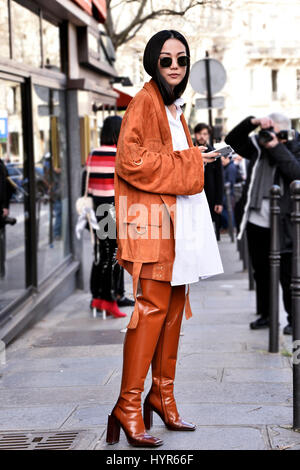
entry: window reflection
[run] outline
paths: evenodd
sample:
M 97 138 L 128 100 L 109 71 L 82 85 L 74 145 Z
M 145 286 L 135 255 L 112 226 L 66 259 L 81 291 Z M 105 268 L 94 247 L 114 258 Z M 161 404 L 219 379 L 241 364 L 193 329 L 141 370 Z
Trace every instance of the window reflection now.
M 1 46 L 0 55 L 3 57 L 9 58 L 10 54 L 9 41 L 9 30 L 8 15 L 8 11 L 7 0 L 0 0 L 0 42 Z
M 34 90 L 33 108 L 34 112 L 34 134 L 36 178 L 40 177 L 41 189 L 36 192 L 37 229 L 38 243 L 38 278 L 40 282 L 70 253 L 68 223 L 68 198 L 67 165 L 66 125 L 64 92 L 35 85 Z
M 34 13 L 13 1 L 11 4 L 12 9 L 13 37 L 13 56 L 14 60 L 28 64 L 37 67 L 41 67 L 41 58 L 40 35 L 39 17 Z
M 100 56 L 99 40 L 94 34 L 88 33 L 88 45 L 89 51 L 95 59 L 99 60 Z
M 6 307 L 9 303 L 17 298 L 25 289 L 25 216 L 24 205 L 27 192 L 27 183 L 24 165 L 23 142 L 21 100 L 21 94 L 20 85 L 14 82 L 3 80 L 0 79 L 0 144 L 1 172 L 4 164 L 8 173 L 10 180 L 1 180 L 2 183 L 0 188 L 1 196 L 0 206 L 1 214 L 5 205 L 4 198 L 9 196 L 9 218 L 17 220 L 14 225 L 7 223 L 3 224 L 3 218 L 0 224 L 0 310 Z
M 44 19 L 42 20 L 43 42 L 43 47 L 44 61 L 45 67 L 60 70 L 61 66 L 60 53 L 60 44 L 59 27 L 52 24 Z

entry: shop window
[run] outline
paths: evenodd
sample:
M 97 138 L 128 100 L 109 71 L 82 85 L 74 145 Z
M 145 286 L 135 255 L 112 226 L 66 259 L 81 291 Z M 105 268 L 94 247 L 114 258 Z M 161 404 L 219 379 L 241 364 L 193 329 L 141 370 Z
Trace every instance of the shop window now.
M 115 52 L 111 39 L 106 33 L 102 32 L 100 34 L 101 55 L 101 60 L 105 61 L 112 65 L 113 65 L 116 59 Z
M 61 56 L 60 29 L 59 25 L 54 24 L 43 17 L 43 11 L 33 4 L 31 6 L 25 7 L 16 0 L 0 0 L 0 42 L 1 46 L 0 53 L 0 57 L 5 57 L 29 66 L 46 68 L 58 71 L 61 71 Z M 10 5 L 10 10 L 7 6 Z
M 10 223 L 3 224 L 3 218 L 0 227 L 0 311 L 6 307 L 20 295 L 25 292 L 26 285 L 25 264 L 25 226 L 27 218 L 25 208 L 25 200 L 28 194 L 28 182 L 23 147 L 23 134 L 21 100 L 21 85 L 16 83 L 0 79 L 0 152 L 1 164 L 6 166 L 10 180 L 6 182 L 5 191 L 6 196 L 9 196 L 9 218 L 5 221 Z M 15 98 L 15 107 L 7 106 L 11 102 L 12 90 L 14 90 Z M 2 213 L 3 206 L 0 205 L 0 209 Z
M 9 58 L 10 56 L 9 35 L 9 27 L 8 8 L 8 4 L 7 0 L 0 0 L 0 39 L 1 49 L 0 54 L 2 57 Z
M 41 283 L 63 260 L 70 253 L 69 236 L 69 229 L 67 159 L 66 125 L 65 106 L 65 95 L 63 91 L 35 85 L 33 97 L 34 135 L 36 186 L 36 198 L 37 236 L 38 252 L 38 282 Z
M 86 27 L 80 27 L 77 29 L 78 33 L 78 55 L 80 64 L 88 65 L 96 69 L 100 69 L 109 70 L 107 66 L 113 66 L 116 58 L 114 48 L 111 40 L 109 36 L 107 36 L 105 32 L 91 30 Z
M 42 22 L 43 42 L 43 50 L 44 66 L 47 68 L 55 69 L 59 71 L 61 69 L 60 50 L 60 40 L 59 27 L 43 19 Z
M 88 45 L 89 53 L 97 60 L 101 59 L 100 58 L 100 53 L 99 40 L 94 34 L 88 33 Z
M 28 9 L 13 1 L 11 5 L 13 33 L 13 59 L 20 62 L 36 67 L 40 67 L 42 63 L 41 58 L 40 24 L 40 20 L 39 16 Z

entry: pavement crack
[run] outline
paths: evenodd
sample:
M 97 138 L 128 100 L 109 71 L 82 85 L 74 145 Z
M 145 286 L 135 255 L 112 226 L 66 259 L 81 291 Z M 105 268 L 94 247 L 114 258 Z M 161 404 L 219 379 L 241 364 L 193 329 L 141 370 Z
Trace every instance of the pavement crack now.
M 259 407 L 248 411 L 248 413 L 259 410 L 263 407 Z
M 75 406 L 63 422 L 60 427 L 61 429 L 69 419 L 77 410 L 79 406 L 78 404 L 77 406 Z
M 107 385 L 110 381 L 112 377 L 115 373 L 117 370 L 118 369 L 113 369 L 113 370 L 110 375 L 109 375 L 107 379 L 103 384 L 103 385 Z

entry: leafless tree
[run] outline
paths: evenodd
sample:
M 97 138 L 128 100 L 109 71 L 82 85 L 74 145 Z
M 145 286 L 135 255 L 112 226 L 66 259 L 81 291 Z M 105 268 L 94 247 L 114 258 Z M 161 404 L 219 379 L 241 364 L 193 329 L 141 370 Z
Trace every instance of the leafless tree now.
M 106 32 L 110 37 L 116 50 L 122 45 L 133 39 L 146 22 L 153 20 L 161 16 L 172 16 L 183 17 L 188 11 L 197 6 L 203 6 L 209 4 L 216 8 L 220 8 L 223 0 L 186 0 L 176 1 L 176 8 L 164 8 L 161 1 L 155 0 L 107 0 L 107 19 L 105 23 Z M 116 20 L 114 17 L 114 10 L 120 7 L 124 9 L 130 7 L 132 14 L 130 21 L 121 30 L 117 31 Z M 173 2 L 168 2 L 171 7 Z

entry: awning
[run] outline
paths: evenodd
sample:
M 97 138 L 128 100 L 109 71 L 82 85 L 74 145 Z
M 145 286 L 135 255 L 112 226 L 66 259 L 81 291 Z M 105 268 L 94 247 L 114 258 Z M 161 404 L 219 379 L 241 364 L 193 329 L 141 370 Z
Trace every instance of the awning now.
M 100 17 L 100 21 L 104 22 L 105 21 L 107 16 L 106 1 L 104 0 L 92 0 L 93 2 L 93 3 L 98 11 Z
M 106 7 L 106 1 L 104 0 L 72 0 L 76 3 L 84 10 L 93 17 L 93 5 L 94 5 L 98 13 L 98 20 L 103 23 L 106 19 L 107 14 Z
M 92 16 L 92 0 L 72 0 L 76 3 L 83 9 Z
M 120 95 L 117 99 L 116 105 L 118 110 L 125 110 L 129 104 L 132 99 L 140 89 L 136 87 L 132 86 L 125 86 L 125 87 L 120 84 L 114 84 L 113 89 L 115 91 Z

